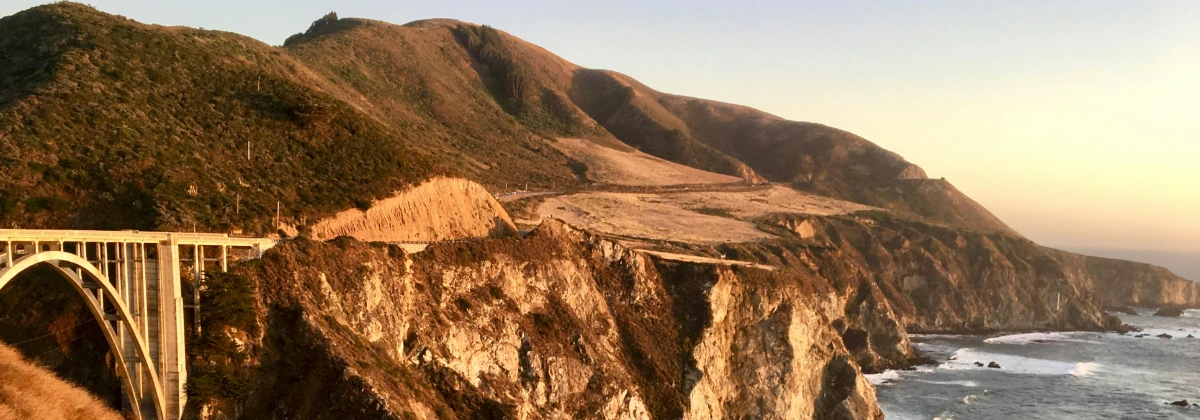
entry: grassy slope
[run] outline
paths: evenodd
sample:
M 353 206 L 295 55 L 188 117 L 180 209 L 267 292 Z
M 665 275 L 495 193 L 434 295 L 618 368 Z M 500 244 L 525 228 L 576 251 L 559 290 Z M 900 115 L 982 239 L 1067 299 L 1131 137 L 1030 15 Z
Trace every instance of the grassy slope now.
M 0 344 L 0 388 L 0 420 L 35 419 L 53 420 L 58 419 L 117 420 L 123 418 L 86 392 L 58 378 L 52 373 L 26 361 L 15 350 Z
M 788 121 L 749 108 L 659 93 L 625 76 L 613 72 L 582 69 L 538 47 L 492 28 L 447 20 L 419 21 L 402 26 L 367 20 L 326 17 L 279 49 L 232 33 L 144 25 L 76 4 L 60 3 L 31 9 L 0 20 L 0 109 L 0 170 L 13 175 L 0 180 L 0 225 L 24 227 L 133 228 L 271 231 L 277 201 L 287 222 L 311 221 L 386 195 L 434 174 L 462 175 L 489 186 L 528 183 L 539 188 L 578 182 L 571 160 L 549 143 L 559 136 L 581 137 L 619 150 L 635 147 L 652 155 L 711 172 L 790 183 L 809 190 L 918 215 L 951 225 L 1009 231 L 978 205 L 958 205 L 970 199 L 929 198 L 918 188 L 900 196 L 867 192 L 861 185 L 924 177 L 923 172 L 900 157 L 854 135 L 821 125 Z
M 0 20 L 0 79 L 5 87 L 0 95 L 0 146 L 7 151 L 0 159 L 0 171 L 11 175 L 0 179 L 0 221 L 5 227 L 182 228 L 222 229 L 240 226 L 250 231 L 268 231 L 279 200 L 287 216 L 314 216 L 331 213 L 386 194 L 438 172 L 445 172 L 417 144 L 315 87 L 314 77 L 284 53 L 248 38 L 229 33 L 144 25 L 75 4 L 58 3 L 31 9 Z M 251 147 L 251 159 L 246 158 L 247 141 Z
M 992 215 L 955 189 L 915 188 L 926 175 L 918 166 L 853 134 L 818 124 L 789 121 L 746 107 L 659 93 L 619 73 L 581 68 L 531 44 L 495 29 L 449 20 L 418 21 L 404 26 L 354 19 L 342 19 L 328 29 L 290 41 L 288 51 L 329 79 L 354 88 L 350 97 L 368 98 L 380 119 L 402 125 L 416 116 L 433 121 L 438 129 L 464 131 L 447 147 L 470 160 L 464 167 L 486 180 L 521 182 L 532 174 L 514 169 L 527 166 L 562 170 L 562 158 L 541 146 L 536 138 L 520 147 L 502 148 L 525 129 L 547 136 L 579 136 L 616 149 L 635 148 L 664 159 L 713 172 L 760 180 L 787 182 L 807 190 L 920 216 L 948 225 L 1015 233 Z M 536 154 L 506 155 L 505 150 L 536 150 Z M 546 182 L 547 178 L 536 176 L 532 182 Z
M 530 182 L 537 186 L 574 182 L 575 176 L 566 166 L 567 158 L 546 144 L 545 136 L 588 132 L 586 127 L 547 116 L 540 107 L 518 105 L 495 92 L 477 71 L 475 56 L 462 45 L 453 30 L 462 24 L 451 21 L 430 21 L 401 26 L 361 19 L 339 19 L 337 24 L 287 43 L 286 51 L 341 89 L 337 95 L 396 131 L 412 137 L 414 141 L 466 175 L 489 186 Z

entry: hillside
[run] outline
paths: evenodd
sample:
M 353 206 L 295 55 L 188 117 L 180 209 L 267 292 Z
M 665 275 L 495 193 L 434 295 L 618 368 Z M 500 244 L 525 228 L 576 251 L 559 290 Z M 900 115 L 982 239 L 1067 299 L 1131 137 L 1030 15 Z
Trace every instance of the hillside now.
M 980 207 L 922 198 L 924 189 L 909 189 L 904 197 L 866 192 L 863 183 L 889 183 L 925 176 L 919 168 L 861 138 L 822 125 L 787 121 L 749 108 L 659 93 L 621 74 L 580 68 L 540 48 L 493 28 L 449 20 L 420 21 L 401 26 L 376 21 L 325 16 L 278 48 L 232 33 L 142 24 L 71 2 L 34 8 L 0 20 L 0 145 L 11 152 L 0 158 L 0 170 L 18 175 L 0 181 L 0 224 L 8 226 L 275 231 L 277 205 L 283 224 L 300 225 L 395 194 L 435 174 L 464 176 L 495 190 L 506 184 L 550 188 L 580 183 L 582 163 L 555 146 L 556 137 L 580 138 L 620 152 L 639 151 L 686 166 L 756 182 L 766 179 L 874 206 L 890 208 L 956 226 L 1012 232 Z
M 912 188 L 908 181 L 925 179 L 924 171 L 895 154 L 853 134 L 818 124 L 790 121 L 750 108 L 657 92 L 631 78 L 614 72 L 581 68 L 545 50 L 490 27 L 449 20 L 420 21 L 401 26 L 360 19 L 341 19 L 315 25 L 308 32 L 292 37 L 286 45 L 289 52 L 329 79 L 349 88 L 347 97 L 364 99 L 381 120 L 402 124 L 418 114 L 441 122 L 445 126 L 471 127 L 481 119 L 503 119 L 505 112 L 521 127 L 528 127 L 545 135 L 582 137 L 617 150 L 633 148 L 659 158 L 711 172 L 736 176 L 751 182 L 770 181 L 795 184 L 798 188 L 926 218 L 953 226 L 1018 234 L 947 183 L 943 188 Z M 464 138 L 454 148 L 473 156 L 478 145 L 466 143 L 504 125 L 496 124 Z M 904 193 L 878 193 L 891 188 Z M 475 157 L 490 163 L 495 157 Z M 525 181 L 544 184 L 544 178 Z
M 401 24 L 326 15 L 278 47 L 227 32 L 142 24 L 75 3 L 53 3 L 0 19 L 0 172 L 0 227 L 226 231 L 290 237 L 264 256 L 205 279 L 201 335 L 189 338 L 189 414 L 198 418 L 629 418 L 644 419 L 787 418 L 881 418 L 873 387 L 861 374 L 922 362 L 906 334 L 1054 330 L 1105 330 L 1120 326 L 1102 307 L 1127 304 L 1200 306 L 1200 287 L 1159 267 L 1055 251 L 1030 242 L 943 179 L 928 179 L 921 168 L 861 137 L 821 124 L 791 121 L 750 108 L 659 92 L 621 73 L 580 67 L 495 28 L 446 19 Z M 40 363 L 118 407 L 121 396 L 110 353 L 74 291 L 44 266 L 23 274 L 0 294 L 0 338 Z M 435 241 L 405 249 L 388 241 Z M 498 196 L 520 185 L 534 191 Z
M 0 420 L 40 419 L 49 420 L 118 420 L 122 417 L 84 390 L 78 388 L 58 378 L 52 373 L 25 360 L 14 350 L 0 343 L 0 385 Z M 53 405 L 46 402 L 53 401 Z

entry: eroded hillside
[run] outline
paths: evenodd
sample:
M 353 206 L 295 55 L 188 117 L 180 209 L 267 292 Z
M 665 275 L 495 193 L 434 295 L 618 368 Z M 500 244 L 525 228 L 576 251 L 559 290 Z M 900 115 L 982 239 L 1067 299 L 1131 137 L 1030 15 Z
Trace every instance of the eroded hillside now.
M 448 178 L 433 178 L 411 189 L 375 202 L 368 209 L 349 209 L 316 223 L 311 229 L 311 236 L 318 240 L 326 240 L 341 236 L 349 236 L 365 241 L 402 242 L 407 241 L 437 241 L 474 238 L 501 237 L 517 234 L 516 228 L 503 208 L 481 185 L 467 180 Z

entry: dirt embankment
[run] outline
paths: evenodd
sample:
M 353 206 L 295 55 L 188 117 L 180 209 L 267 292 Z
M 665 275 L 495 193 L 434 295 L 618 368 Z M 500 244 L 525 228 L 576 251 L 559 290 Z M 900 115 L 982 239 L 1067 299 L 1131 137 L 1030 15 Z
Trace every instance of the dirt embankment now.
M 449 178 L 433 178 L 412 189 L 400 192 L 390 198 L 375 201 L 368 210 L 352 209 L 341 212 L 314 225 L 311 234 L 314 239 L 326 240 L 341 236 L 350 236 L 363 241 L 386 241 L 393 242 L 416 241 L 437 241 L 468 238 L 501 237 L 513 234 L 517 230 L 504 209 L 484 187 L 469 180 Z
M 0 344 L 0 385 L 0 420 L 38 419 L 53 420 L 120 420 L 121 416 L 107 407 L 86 391 L 58 378 L 54 374 L 23 359 L 15 350 Z

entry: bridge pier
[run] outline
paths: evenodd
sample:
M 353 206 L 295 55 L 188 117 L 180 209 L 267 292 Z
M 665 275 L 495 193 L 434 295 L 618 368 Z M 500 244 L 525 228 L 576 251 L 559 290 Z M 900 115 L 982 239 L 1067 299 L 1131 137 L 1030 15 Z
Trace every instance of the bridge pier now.
M 184 290 L 181 277 L 184 260 L 182 251 L 191 247 L 194 284 L 191 298 L 195 330 L 199 333 L 201 280 L 206 270 L 204 247 L 220 246 L 220 270 L 227 271 L 231 250 L 242 249 L 247 259 L 259 258 L 263 252 L 276 244 L 275 239 L 241 238 L 218 234 L 111 231 L 21 230 L 0 229 L 0 239 L 6 247 L 0 257 L 0 290 L 27 268 L 46 263 L 54 267 L 67 278 L 84 299 L 103 331 L 117 362 L 126 397 L 122 406 L 140 419 L 178 420 L 186 403 L 187 364 Z

